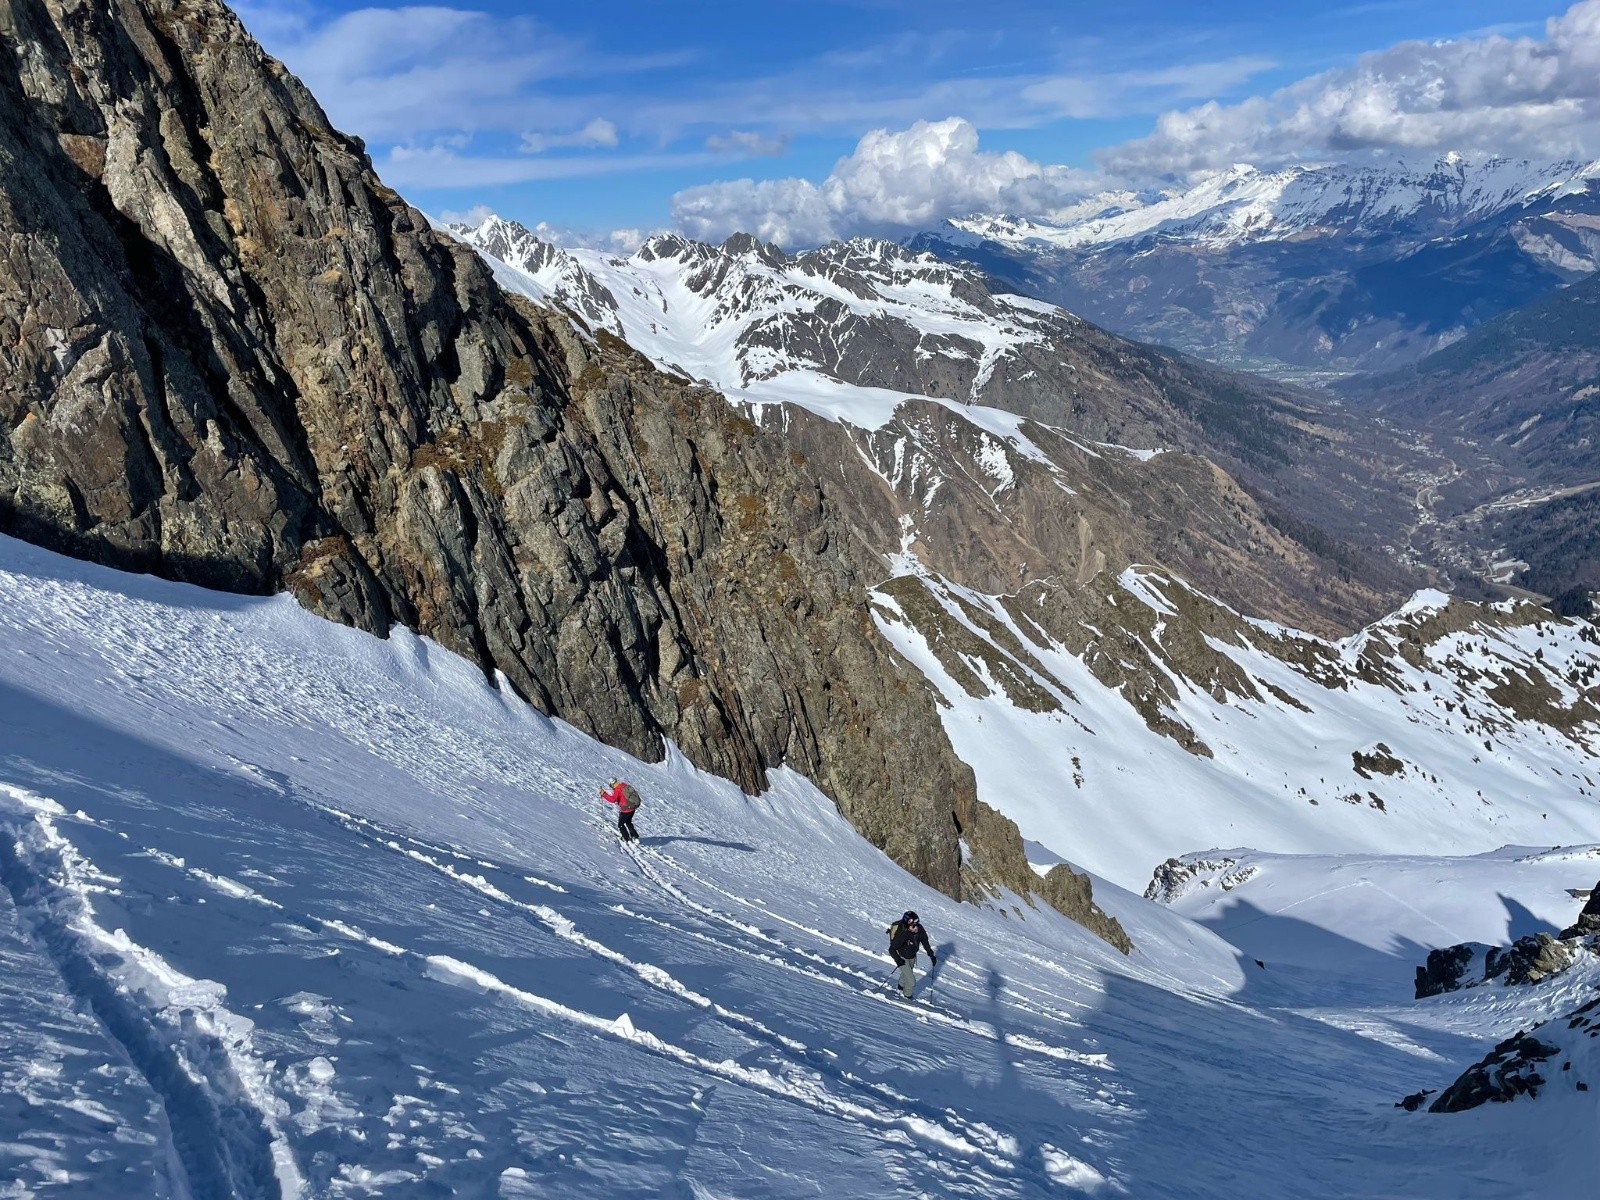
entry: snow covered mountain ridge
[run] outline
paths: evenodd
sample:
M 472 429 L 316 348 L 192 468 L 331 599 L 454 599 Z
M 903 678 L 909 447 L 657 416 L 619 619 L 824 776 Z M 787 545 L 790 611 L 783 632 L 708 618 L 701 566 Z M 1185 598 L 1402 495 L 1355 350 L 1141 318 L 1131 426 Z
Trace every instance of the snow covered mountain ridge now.
M 1082 323 L 1055 307 L 1020 296 L 991 293 L 974 271 L 882 240 L 860 238 L 793 255 L 743 234 L 714 247 L 673 235 L 656 235 L 629 257 L 585 249 L 560 249 L 518 224 L 492 215 L 474 226 L 456 225 L 447 228 L 493 261 L 501 285 L 536 299 L 557 301 L 597 328 L 616 334 L 661 367 L 711 385 L 735 399 L 790 399 L 839 393 L 831 382 L 980 401 L 996 371 L 1015 361 L 1020 348 L 1068 340 Z M 849 413 L 856 424 L 873 424 L 870 397 Z
M 941 235 L 955 242 L 988 241 L 1015 248 L 1031 245 L 1080 250 L 1150 236 L 1217 249 L 1247 243 L 1312 237 L 1374 235 L 1398 230 L 1435 236 L 1522 204 L 1582 192 L 1600 177 L 1600 161 L 1536 162 L 1498 158 L 1475 159 L 1450 154 L 1429 165 L 1298 164 L 1270 171 L 1240 164 L 1186 189 L 1155 193 L 1107 193 L 1050 218 L 976 214 L 948 221 Z
M 1080 441 L 1151 451 L 1175 449 L 1203 455 L 1303 521 L 1339 535 L 1354 529 L 1370 544 L 1385 542 L 1364 532 L 1379 519 L 1409 519 L 1411 488 L 1398 484 L 1393 461 L 1411 452 L 1398 442 L 1378 458 L 1371 428 L 1346 428 L 1339 410 L 1300 391 L 1224 371 L 1116 336 L 1055 306 L 1007 290 L 978 265 L 949 262 L 881 240 L 859 239 L 793 255 L 743 234 L 716 246 L 663 234 L 629 257 L 553 246 L 517 223 L 491 217 L 449 231 L 483 255 L 503 289 L 574 314 L 587 330 L 609 332 L 669 373 L 700 381 L 740 407 L 797 406 L 861 430 L 882 430 L 908 402 L 932 402 L 998 437 L 1014 441 L 1020 419 L 1041 423 Z M 1364 583 L 1402 588 L 1367 571 Z M 1293 464 L 1301 477 L 1287 486 Z
M 1077 838 L 1074 861 L 1132 891 L 1144 887 L 1157 863 L 1148 853 L 1153 846 L 1243 845 L 1287 853 L 1470 854 L 1507 844 L 1588 841 L 1600 818 L 1600 636 L 1589 622 L 1563 620 L 1530 603 L 1480 607 L 1423 592 L 1401 611 L 1337 643 L 1245 618 L 1169 576 L 1132 568 L 1095 586 L 1070 588 L 1040 581 L 1009 595 L 986 595 L 925 574 L 897 577 L 873 593 L 879 627 L 938 690 L 946 732 L 978 777 L 979 794 L 1010 816 L 1046 865 Z M 1018 763 L 1049 786 L 1017 786 Z
M 1448 344 L 1482 321 L 1574 282 L 1600 267 L 1600 162 L 1473 159 L 1450 155 L 1432 163 L 1294 165 L 1270 171 L 1240 164 L 1180 191 L 1112 194 L 1047 215 L 972 214 L 906 239 L 908 245 L 953 261 L 971 262 L 1018 290 L 1060 303 L 1098 326 L 1213 361 L 1290 378 L 1322 378 L 1326 372 L 1384 370 L 1412 362 Z

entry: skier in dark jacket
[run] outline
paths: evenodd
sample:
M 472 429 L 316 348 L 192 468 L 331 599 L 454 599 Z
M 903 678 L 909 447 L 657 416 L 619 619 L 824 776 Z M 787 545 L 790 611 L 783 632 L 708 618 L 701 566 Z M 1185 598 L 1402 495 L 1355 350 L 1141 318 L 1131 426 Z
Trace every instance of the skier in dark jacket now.
M 609 782 L 609 788 L 600 788 L 600 796 L 606 803 L 616 805 L 618 809 L 618 828 L 621 839 L 625 842 L 640 840 L 633 823 L 634 815 L 642 803 L 640 797 L 630 784 L 612 778 Z
M 890 957 L 899 969 L 899 986 L 903 996 L 909 1000 L 913 996 L 914 962 L 919 948 L 927 954 L 933 967 L 937 967 L 937 958 L 933 951 L 925 929 L 914 911 L 906 911 L 900 920 L 888 927 Z

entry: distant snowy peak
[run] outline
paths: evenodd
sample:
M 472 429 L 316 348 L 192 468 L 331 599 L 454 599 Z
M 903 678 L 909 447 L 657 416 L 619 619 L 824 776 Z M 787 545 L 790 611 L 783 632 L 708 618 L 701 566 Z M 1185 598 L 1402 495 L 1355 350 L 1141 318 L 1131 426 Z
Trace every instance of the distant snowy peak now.
M 616 317 L 618 306 L 615 297 L 568 252 L 544 240 L 519 223 L 491 215 L 475 226 L 457 223 L 444 227 L 454 236 L 474 247 L 488 262 L 502 288 L 542 302 L 555 300 L 573 311 L 592 326 L 622 333 Z
M 1026 291 L 1029 281 L 1006 284 L 983 263 L 960 262 L 882 239 L 856 238 L 793 254 L 744 233 L 715 246 L 674 234 L 656 234 L 629 257 L 593 249 L 554 247 L 516 223 L 493 217 L 475 226 L 449 226 L 449 232 L 484 255 L 503 289 L 568 309 L 590 332 L 615 335 L 663 370 L 713 387 L 737 405 L 794 405 L 860 429 L 880 431 L 911 398 L 928 398 L 992 432 L 995 420 L 1012 429 L 1018 417 L 1068 431 L 1081 441 L 1146 449 L 1178 449 L 1204 455 L 1231 472 L 1249 464 L 1236 431 L 1248 427 L 1253 444 L 1298 445 L 1303 434 L 1301 401 L 1272 386 L 1243 382 L 1132 343 Z
M 1296 165 L 1269 172 L 1241 163 L 1187 190 L 1163 194 L 1105 193 L 1043 220 L 985 214 L 952 220 L 936 235 L 959 245 L 975 239 L 1013 247 L 1088 248 L 1152 235 L 1214 247 L 1333 233 L 1373 233 L 1403 227 L 1435 235 L 1529 202 L 1585 191 L 1600 181 L 1600 162 L 1567 161 L 1544 163 L 1496 158 L 1475 161 L 1449 154 L 1427 166 Z
M 448 231 L 489 258 L 502 286 L 541 301 L 560 302 L 592 327 L 617 334 L 664 369 L 685 374 L 742 399 L 772 400 L 842 385 L 967 401 L 979 400 L 997 365 L 1019 347 L 1070 338 L 1080 322 L 1052 305 L 991 291 L 979 271 L 880 239 L 860 238 L 793 255 L 744 233 L 715 246 L 668 233 L 651 237 L 631 257 L 553 246 L 515 222 L 492 216 L 474 226 L 452 225 Z

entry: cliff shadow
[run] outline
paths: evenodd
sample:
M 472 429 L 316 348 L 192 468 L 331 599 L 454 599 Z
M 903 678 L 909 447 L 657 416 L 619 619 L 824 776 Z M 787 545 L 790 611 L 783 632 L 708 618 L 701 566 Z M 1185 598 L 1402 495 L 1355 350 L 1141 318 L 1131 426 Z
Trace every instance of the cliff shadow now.
M 1506 910 L 1507 924 L 1505 939 L 1507 943 L 1514 942 L 1520 938 L 1543 932 L 1555 934 L 1558 930 L 1547 921 L 1539 917 L 1518 901 L 1504 893 L 1499 893 L 1498 898 Z
M 1224 919 L 1198 922 L 1239 951 L 1245 981 L 1236 996 L 1240 1001 L 1269 1003 L 1297 998 L 1348 1001 L 1356 999 L 1387 1000 L 1412 998 L 1415 969 L 1425 963 L 1430 947 L 1405 936 L 1396 936 L 1387 948 L 1378 948 L 1353 940 L 1335 931 L 1281 912 L 1267 912 L 1245 899 L 1231 905 Z
M 1387 1007 L 1366 1012 L 1334 1003 L 1323 1020 L 1305 995 L 1276 1004 L 1170 990 L 1135 976 L 1106 975 L 1101 1008 L 1084 1019 L 1086 1030 L 1098 1035 L 1111 1065 L 1094 1098 L 1102 1115 L 1088 1137 L 1054 1142 L 1122 1188 L 1104 1186 L 1099 1193 L 1232 1200 L 1242 1197 L 1413 1197 L 1475 1194 L 1482 1128 L 1423 1123 L 1394 1105 L 1404 1096 L 1424 1088 L 1443 1089 L 1487 1049 L 1487 1041 L 1395 1019 Z M 1253 990 L 1265 995 L 1276 985 L 1264 984 Z

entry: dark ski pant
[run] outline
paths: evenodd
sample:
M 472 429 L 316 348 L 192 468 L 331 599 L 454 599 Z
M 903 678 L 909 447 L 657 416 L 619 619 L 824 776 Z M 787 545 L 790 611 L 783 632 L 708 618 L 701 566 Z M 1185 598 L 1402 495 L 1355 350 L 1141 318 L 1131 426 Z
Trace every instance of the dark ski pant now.
M 633 821 L 635 815 L 633 811 L 620 811 L 618 821 L 619 833 L 623 841 L 630 841 L 639 840 L 639 835 L 634 827 Z

